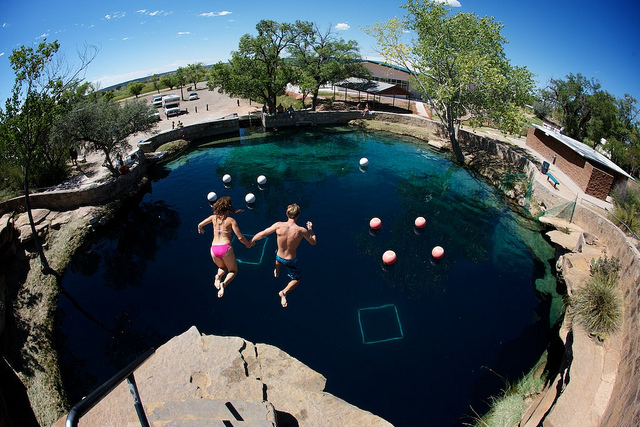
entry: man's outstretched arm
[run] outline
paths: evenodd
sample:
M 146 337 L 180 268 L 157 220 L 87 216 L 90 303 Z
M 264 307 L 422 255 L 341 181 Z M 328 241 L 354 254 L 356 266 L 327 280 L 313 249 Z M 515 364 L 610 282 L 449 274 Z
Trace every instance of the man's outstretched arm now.
M 255 242 L 276 231 L 276 228 L 278 223 L 274 223 L 273 225 L 265 229 L 253 236 L 251 242 Z

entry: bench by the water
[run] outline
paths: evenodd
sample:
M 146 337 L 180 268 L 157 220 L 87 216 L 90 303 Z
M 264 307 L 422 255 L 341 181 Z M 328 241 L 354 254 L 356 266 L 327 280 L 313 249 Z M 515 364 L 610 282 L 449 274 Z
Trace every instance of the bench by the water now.
M 559 181 L 550 173 L 548 172 L 546 173 L 548 181 L 551 181 L 553 184 L 554 188 L 558 189 L 557 188 L 558 184 L 559 186 Z

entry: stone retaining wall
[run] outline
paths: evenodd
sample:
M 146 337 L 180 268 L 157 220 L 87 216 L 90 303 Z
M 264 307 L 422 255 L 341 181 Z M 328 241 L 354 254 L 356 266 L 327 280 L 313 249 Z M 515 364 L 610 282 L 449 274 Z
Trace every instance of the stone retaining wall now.
M 44 208 L 52 210 L 63 211 L 75 209 L 81 206 L 98 205 L 124 194 L 136 187 L 147 172 L 147 163 L 143 154 L 138 150 L 137 162 L 133 164 L 128 173 L 117 178 L 80 189 L 75 188 L 69 189 L 54 190 L 31 194 L 29 198 L 32 209 Z M 24 195 L 0 203 L 0 214 L 11 211 L 19 211 L 25 208 Z
M 233 133 L 238 133 L 240 128 L 239 123 L 239 118 L 236 114 L 234 117 L 226 118 L 189 125 L 167 131 L 154 136 L 142 142 L 138 143 L 138 147 L 147 153 L 154 152 L 160 146 L 166 143 L 181 139 L 192 141 L 193 140 L 214 136 Z
M 364 117 L 361 111 L 355 110 L 350 110 L 346 111 L 295 111 L 290 115 L 286 113 L 271 115 L 263 114 L 262 119 L 263 126 L 267 129 L 282 127 L 304 126 L 311 125 L 332 125 L 345 124 L 352 120 L 367 118 L 373 120 L 378 113 L 370 114 Z

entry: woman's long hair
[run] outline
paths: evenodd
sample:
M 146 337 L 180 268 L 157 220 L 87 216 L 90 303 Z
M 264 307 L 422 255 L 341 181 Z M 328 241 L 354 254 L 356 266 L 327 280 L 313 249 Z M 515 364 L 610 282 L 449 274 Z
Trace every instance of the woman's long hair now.
M 244 210 L 240 209 L 235 210 L 232 205 L 231 198 L 228 196 L 223 196 L 216 201 L 213 205 L 213 214 L 221 216 L 224 218 L 233 213 L 238 213 Z

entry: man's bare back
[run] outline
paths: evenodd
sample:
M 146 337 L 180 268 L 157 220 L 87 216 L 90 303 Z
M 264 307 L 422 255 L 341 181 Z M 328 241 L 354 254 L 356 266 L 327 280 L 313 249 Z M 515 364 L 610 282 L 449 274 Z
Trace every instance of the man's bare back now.
M 296 224 L 295 220 L 291 219 L 286 222 L 279 222 L 274 224 L 277 237 L 277 246 L 278 248 L 277 255 L 285 259 L 294 259 L 297 255 L 297 249 L 303 238 L 309 236 L 308 230 Z M 308 227 L 311 222 L 308 222 Z

